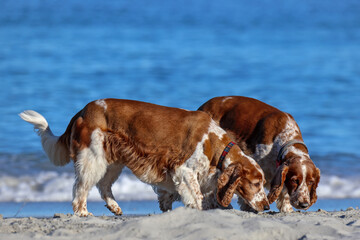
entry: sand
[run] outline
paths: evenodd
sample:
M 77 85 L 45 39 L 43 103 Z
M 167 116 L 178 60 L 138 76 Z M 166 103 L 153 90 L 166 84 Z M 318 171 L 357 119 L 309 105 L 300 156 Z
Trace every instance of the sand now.
M 255 214 L 236 210 L 220 210 L 200 211 L 182 207 L 166 213 L 142 216 L 125 216 L 117 217 L 101 216 L 81 218 L 70 214 L 55 214 L 53 218 L 4 218 L 0 217 L 0 239 L 129 239 L 192 239 L 196 240 L 205 239 L 301 239 L 360 239 L 360 210 L 350 208 L 346 211 L 328 212 L 321 210 L 314 212 L 297 212 L 289 214 L 271 212 Z

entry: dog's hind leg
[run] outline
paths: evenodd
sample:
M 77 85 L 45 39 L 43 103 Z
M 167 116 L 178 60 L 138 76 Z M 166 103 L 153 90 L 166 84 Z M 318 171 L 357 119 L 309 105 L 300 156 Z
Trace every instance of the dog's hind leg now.
M 176 193 L 172 192 L 172 193 L 160 188 L 156 188 L 156 190 L 154 189 L 158 196 L 158 199 L 160 210 L 164 212 L 172 210 L 172 205 L 174 201 L 179 200 L 180 200 L 180 196 L 175 192 Z
M 110 165 L 109 165 L 105 174 L 103 178 L 96 185 L 102 198 L 106 203 L 106 205 L 105 205 L 110 211 L 116 215 L 122 215 L 122 211 L 118 204 L 115 200 L 112 192 L 111 187 L 113 184 L 118 178 L 124 166 L 125 165 L 114 163 Z
M 91 136 L 91 144 L 87 147 L 80 150 L 79 151 L 74 160 L 75 171 L 76 177 L 73 189 L 73 201 L 72 203 L 75 216 L 76 215 L 84 217 L 84 216 L 93 215 L 87 211 L 87 200 L 88 194 L 91 189 L 104 175 L 107 169 L 108 163 L 106 160 L 103 147 L 103 133 L 99 130 L 94 130 Z

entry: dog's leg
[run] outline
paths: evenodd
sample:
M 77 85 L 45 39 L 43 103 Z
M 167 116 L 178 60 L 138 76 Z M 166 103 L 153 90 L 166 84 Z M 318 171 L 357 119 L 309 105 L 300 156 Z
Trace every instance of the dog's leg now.
M 206 193 L 202 193 L 204 198 L 203 197 L 203 202 L 202 206 L 203 210 L 216 209 L 216 208 L 225 209 L 232 209 L 232 207 L 230 203 L 228 207 L 223 207 L 219 204 L 218 204 L 216 196 L 214 193 L 215 192 L 210 192 Z
M 104 156 L 103 147 L 100 141 L 94 141 L 89 148 L 82 149 L 77 156 L 74 164 L 76 177 L 73 189 L 73 200 L 72 204 L 73 206 L 74 214 L 80 216 L 87 216 L 92 214 L 88 212 L 87 207 L 87 199 L 88 193 L 91 189 L 104 175 L 106 171 L 108 164 Z
M 175 171 L 175 175 L 173 176 L 173 180 L 175 184 L 177 190 L 185 206 L 202 210 L 203 195 L 202 194 L 200 189 L 200 185 L 196 177 L 196 174 L 191 170 L 185 167 L 180 167 Z
M 240 207 L 240 210 L 250 212 L 256 212 L 253 208 L 248 205 L 241 197 L 238 197 L 238 203 Z
M 172 206 L 173 202 L 177 200 L 179 197 L 177 193 L 171 193 L 165 190 L 160 188 L 156 188 L 156 192 L 158 196 L 159 206 L 161 211 L 164 212 L 172 210 Z
M 286 188 L 284 187 L 283 191 L 280 194 L 277 200 L 276 201 L 276 205 L 280 212 L 285 212 L 287 213 L 294 212 L 293 207 L 291 205 L 290 201 L 290 197 L 288 193 Z
M 116 164 L 113 164 L 109 165 L 105 174 L 103 178 L 96 185 L 102 198 L 106 203 L 106 205 L 105 205 L 110 211 L 116 215 L 122 215 L 122 211 L 117 202 L 116 202 L 112 193 L 111 187 L 113 184 L 118 178 L 124 166 L 125 165 Z

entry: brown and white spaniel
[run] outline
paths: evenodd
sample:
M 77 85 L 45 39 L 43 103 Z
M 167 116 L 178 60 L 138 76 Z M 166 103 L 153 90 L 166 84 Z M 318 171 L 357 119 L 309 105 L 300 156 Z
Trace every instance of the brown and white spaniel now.
M 73 190 L 73 209 L 75 214 L 81 216 L 91 215 L 87 209 L 87 198 L 89 190 L 96 185 L 109 210 L 117 215 L 121 215 L 122 211 L 115 200 L 110 188 L 126 165 L 140 180 L 153 186 L 160 192 L 175 193 L 180 195 L 184 205 L 198 209 L 206 209 L 214 207 L 216 200 L 223 206 L 228 206 L 235 191 L 245 202 L 258 211 L 270 208 L 263 186 L 265 179 L 263 172 L 256 162 L 243 154 L 239 147 L 235 145 L 229 152 L 224 161 L 219 164 L 219 160 L 224 150 L 231 141 L 223 129 L 218 126 L 206 113 L 166 107 L 137 101 L 112 99 L 103 99 L 89 103 L 72 118 L 64 134 L 59 137 L 53 135 L 44 117 L 35 111 L 28 110 L 20 114 L 21 119 L 33 124 L 41 138 L 43 148 L 52 163 L 59 166 L 69 163 L 73 158 L 76 177 Z M 166 209 L 170 206 L 161 206 Z
M 282 212 L 293 212 L 292 206 L 298 209 L 306 210 L 317 201 L 316 189 L 320 179 L 320 170 L 316 168 L 309 155 L 308 150 L 303 140 L 299 127 L 292 116 L 258 100 L 250 98 L 238 96 L 231 96 L 229 97 L 217 97 L 208 101 L 201 106 L 199 110 L 206 112 L 217 122 L 240 147 L 245 153 L 255 159 L 260 165 L 264 171 L 267 182 L 265 186 L 270 190 L 268 196 L 269 202 L 272 203 L 277 199 L 277 208 Z M 246 210 L 250 210 L 246 204 L 240 198 L 238 202 L 242 205 L 241 209 Z

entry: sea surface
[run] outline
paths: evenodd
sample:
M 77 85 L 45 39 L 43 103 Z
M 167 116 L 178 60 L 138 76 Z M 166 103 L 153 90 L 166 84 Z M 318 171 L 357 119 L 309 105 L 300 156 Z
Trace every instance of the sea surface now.
M 237 0 L 223 1 L 207 0 L 185 1 L 145 0 L 124 1 L 76 0 L 49 1 L 37 0 L 0 0 L 0 202 L 19 204 L 31 202 L 71 202 L 72 185 L 74 181 L 73 166 L 59 167 L 52 166 L 42 151 L 40 139 L 33 131 L 31 125 L 21 120 L 18 115 L 22 110 L 33 109 L 45 115 L 55 135 L 62 135 L 73 115 L 92 100 L 111 97 L 144 101 L 169 106 L 195 110 L 204 102 L 215 96 L 238 95 L 256 98 L 292 114 L 298 123 L 313 160 L 321 171 L 321 179 L 318 190 L 319 199 L 351 200 L 360 202 L 360 0 L 285 0 L 277 1 L 269 0 L 255 1 Z M 154 201 L 156 197 L 151 188 L 135 178 L 129 170 L 125 170 L 113 187 L 115 197 L 122 201 Z M 101 201 L 95 187 L 89 194 L 90 201 Z

